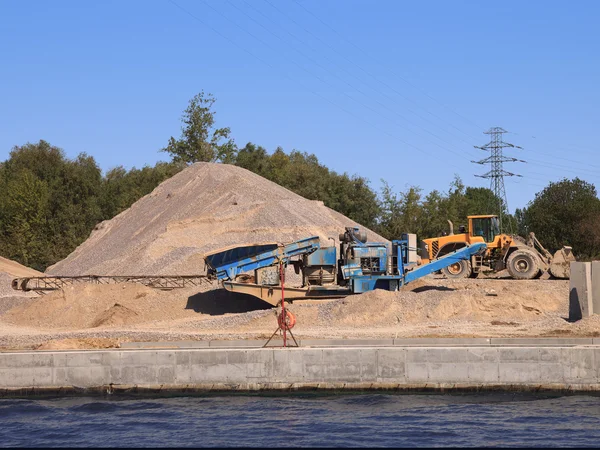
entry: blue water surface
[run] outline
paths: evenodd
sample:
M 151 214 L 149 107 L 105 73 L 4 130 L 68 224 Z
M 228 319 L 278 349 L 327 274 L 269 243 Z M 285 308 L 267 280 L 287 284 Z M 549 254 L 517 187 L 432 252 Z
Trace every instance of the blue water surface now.
M 546 397 L 509 393 L 503 394 L 451 395 L 391 395 L 369 394 L 317 396 L 206 396 L 155 398 L 86 397 L 45 399 L 0 399 L 0 442 L 2 447 L 28 446 L 43 447 L 333 447 L 561 447 L 596 447 L 600 440 L 600 398 L 591 396 Z

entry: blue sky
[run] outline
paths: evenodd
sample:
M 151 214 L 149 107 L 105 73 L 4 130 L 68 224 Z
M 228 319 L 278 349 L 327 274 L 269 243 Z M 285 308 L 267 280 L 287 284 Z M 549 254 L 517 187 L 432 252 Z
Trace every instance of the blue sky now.
M 445 191 L 456 173 L 470 186 L 489 186 L 489 182 L 474 176 L 490 169 L 469 162 L 488 155 L 472 146 L 485 144 L 489 138 L 482 132 L 496 125 L 511 131 L 504 139 L 523 148 L 505 152 L 529 163 L 508 163 L 505 168 L 524 177 L 505 179 L 510 210 L 523 206 L 550 181 L 577 176 L 600 185 L 600 155 L 596 130 L 600 120 L 600 33 L 597 27 L 600 2 L 507 1 L 499 2 L 462 1 L 248 0 L 67 1 L 0 1 L 0 160 L 6 159 L 13 146 L 44 139 L 64 149 L 71 158 L 84 151 L 94 156 L 104 170 L 120 165 L 130 168 L 169 159 L 159 151 L 171 136 L 179 137 L 181 113 L 190 98 L 203 89 L 216 97 L 217 126 L 229 126 L 239 147 L 250 141 L 274 151 L 277 146 L 315 153 L 324 164 L 339 172 L 366 176 L 377 190 L 383 178 L 400 191 L 410 185 Z

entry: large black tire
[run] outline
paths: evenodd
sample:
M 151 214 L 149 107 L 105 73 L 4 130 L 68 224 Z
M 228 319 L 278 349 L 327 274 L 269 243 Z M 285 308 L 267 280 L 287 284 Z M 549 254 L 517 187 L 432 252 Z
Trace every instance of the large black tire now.
M 465 260 L 461 260 L 453 264 L 442 269 L 441 272 L 448 278 L 466 278 L 471 277 L 472 273 L 472 269 L 470 261 Z
M 507 269 L 510 275 L 514 279 L 527 280 L 536 278 L 539 274 L 541 270 L 537 255 L 531 251 L 526 249 L 517 249 L 509 257 L 507 261 Z

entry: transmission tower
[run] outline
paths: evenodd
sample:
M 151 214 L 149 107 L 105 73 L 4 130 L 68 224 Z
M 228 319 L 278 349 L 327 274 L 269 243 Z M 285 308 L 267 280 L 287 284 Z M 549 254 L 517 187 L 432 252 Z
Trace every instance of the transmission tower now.
M 490 187 L 498 199 L 498 214 L 500 225 L 500 231 L 503 231 L 502 225 L 503 205 L 508 209 L 504 180 L 504 176 L 514 176 L 521 177 L 523 176 L 503 170 L 503 163 L 508 162 L 527 162 L 519 159 L 503 155 L 503 149 L 508 147 L 521 149 L 523 148 L 503 141 L 503 134 L 508 132 L 500 127 L 493 127 L 483 133 L 491 136 L 490 142 L 482 146 L 474 146 L 475 148 L 490 152 L 490 156 L 479 161 L 471 161 L 472 163 L 481 164 L 490 164 L 490 171 L 484 174 L 475 176 L 483 178 L 488 178 L 491 180 Z

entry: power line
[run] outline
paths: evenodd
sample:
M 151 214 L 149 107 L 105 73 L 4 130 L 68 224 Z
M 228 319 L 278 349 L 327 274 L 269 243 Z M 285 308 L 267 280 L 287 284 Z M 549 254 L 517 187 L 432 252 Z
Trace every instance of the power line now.
M 367 97 L 369 96 L 363 91 L 339 77 L 328 69 L 300 50 L 292 46 L 292 48 L 304 57 L 334 77 L 341 80 L 354 90 Z M 235 25 L 240 29 L 248 34 L 265 46 L 273 51 L 277 51 L 273 47 L 243 27 L 233 21 L 220 11 L 209 4 L 202 0 L 206 5 L 218 14 Z M 397 126 L 402 128 L 420 137 L 428 140 L 431 144 L 435 145 L 460 157 L 464 157 L 465 155 L 455 150 L 440 145 L 436 142 L 429 140 L 424 136 L 410 129 L 393 122 Z M 356 103 L 360 106 L 369 110 L 387 120 L 390 120 L 390 118 L 368 105 L 358 100 L 346 92 L 342 92 L 343 95 Z M 324 84 L 330 87 L 334 88 L 336 87 L 323 78 L 307 69 L 301 64 L 290 58 L 287 58 L 308 74 L 314 77 Z M 376 100 L 375 101 L 406 121 L 416 127 L 419 128 L 443 141 L 443 139 L 428 130 L 421 127 L 395 111 L 390 109 L 388 106 Z M 280 36 L 272 32 L 236 6 L 232 5 L 248 18 L 253 21 L 277 39 L 282 40 Z
M 452 112 L 475 127 L 481 130 L 481 127 L 476 124 L 471 120 L 463 116 L 451 108 L 436 99 L 423 90 L 389 68 L 385 67 L 394 75 L 412 87 L 416 89 L 436 103 Z M 316 15 L 296 0 L 292 0 L 305 11 L 331 30 L 343 40 L 347 42 L 377 63 L 382 64 L 368 52 L 362 49 L 352 42 L 347 39 Z M 459 131 L 464 132 L 455 127 L 453 127 Z
M 435 156 L 426 151 L 421 148 L 407 142 L 390 133 L 387 131 L 380 128 L 374 124 L 356 115 L 350 111 L 327 98 L 311 89 L 299 81 L 290 77 L 290 76 L 282 72 L 282 75 L 292 81 L 297 83 L 302 87 L 316 96 L 324 100 L 330 104 L 377 130 L 410 147 L 435 159 Z M 277 70 L 275 67 L 249 50 L 241 46 L 231 39 L 189 11 L 178 4 L 173 0 L 169 0 L 169 2 L 188 15 L 236 47 L 247 53 L 272 69 Z M 453 167 L 460 169 L 461 168 L 453 164 L 447 164 Z M 262 41 L 245 30 L 244 31 L 260 41 Z M 238 24 L 234 24 L 240 28 Z
M 503 141 L 502 135 L 507 131 L 499 127 L 494 127 L 483 133 L 491 136 L 491 141 L 483 146 L 475 146 L 475 148 L 490 152 L 490 156 L 479 161 L 472 161 L 473 163 L 482 164 L 490 164 L 490 171 L 482 175 L 474 175 L 477 177 L 485 178 L 491 180 L 491 188 L 499 202 L 498 207 L 498 214 L 500 225 L 500 230 L 502 233 L 502 218 L 505 207 L 508 212 L 508 205 L 505 188 L 504 179 L 505 176 L 511 177 L 512 176 L 522 177 L 523 176 L 504 170 L 503 165 L 506 162 L 526 162 L 516 158 L 504 156 L 503 149 L 508 147 L 517 148 L 523 148 Z
M 379 79 L 372 73 L 345 56 L 338 51 L 328 43 L 317 36 L 268 0 L 263 0 L 274 9 L 289 20 L 328 48 L 377 82 L 396 93 L 397 95 L 419 107 L 432 116 L 443 122 L 462 133 L 470 137 L 470 135 L 457 128 L 451 123 L 447 121 L 425 108 L 419 105 L 413 100 L 406 96 L 389 84 Z M 436 125 L 415 111 L 408 108 L 405 108 L 410 112 L 421 119 L 433 125 Z M 384 92 L 372 86 L 369 87 L 390 100 L 395 101 L 394 99 Z M 362 83 L 367 84 L 366 82 L 347 70 L 336 64 L 339 67 L 345 72 L 349 74 Z M 461 137 L 442 129 L 445 132 L 471 146 L 471 143 L 466 141 Z M 243 0 L 246 4 L 265 17 L 262 13 L 253 6 Z M 300 39 L 284 27 L 281 27 L 289 34 L 299 40 Z M 308 46 L 305 42 L 301 40 L 304 44 Z

